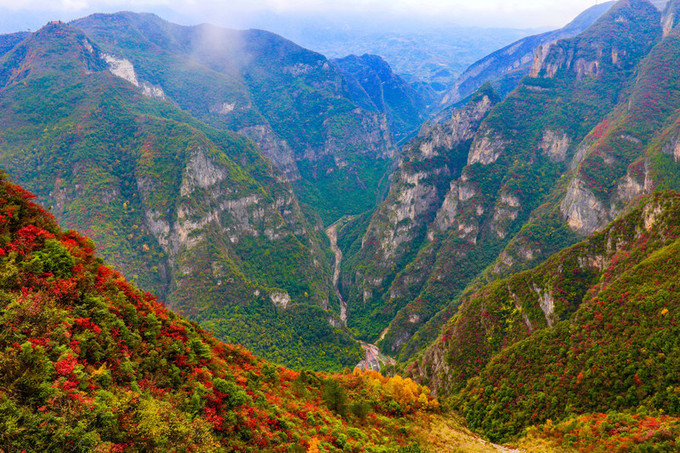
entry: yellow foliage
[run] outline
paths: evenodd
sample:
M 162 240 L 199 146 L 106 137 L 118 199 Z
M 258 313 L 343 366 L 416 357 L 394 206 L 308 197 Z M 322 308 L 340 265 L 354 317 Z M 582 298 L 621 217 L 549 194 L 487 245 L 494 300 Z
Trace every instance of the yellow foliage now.
M 307 453 L 319 453 L 320 451 L 318 446 L 320 442 L 321 441 L 315 437 L 310 440 L 308 450 L 307 448 Z
M 364 384 L 370 392 L 380 394 L 390 398 L 401 405 L 404 410 L 409 411 L 414 409 L 435 411 L 440 409 L 437 400 L 430 396 L 430 390 L 428 387 L 419 385 L 410 378 L 404 378 L 398 375 L 391 377 L 386 377 L 378 372 L 371 370 L 363 371 L 355 368 L 353 374 L 363 380 Z
M 94 378 L 98 377 L 106 373 L 107 373 L 108 370 L 106 364 L 102 364 L 99 368 L 95 370 L 91 373 Z

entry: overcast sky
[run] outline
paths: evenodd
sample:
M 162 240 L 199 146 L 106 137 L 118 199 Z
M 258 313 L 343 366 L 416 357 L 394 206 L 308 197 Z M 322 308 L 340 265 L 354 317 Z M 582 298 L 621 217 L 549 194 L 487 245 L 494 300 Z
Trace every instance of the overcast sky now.
M 265 14 L 289 15 L 294 14 L 327 14 L 331 17 L 342 15 L 373 14 L 380 13 L 396 17 L 415 18 L 459 25 L 466 25 L 523 28 L 541 28 L 562 26 L 584 10 L 601 1 L 593 0 L 371 0 L 0 0 L 0 32 L 15 31 L 7 28 L 24 29 L 36 29 L 46 20 L 55 19 L 68 20 L 86 15 L 96 11 L 107 12 L 126 10 L 141 12 L 155 12 L 168 19 L 186 24 L 208 22 L 231 27 L 245 28 L 257 26 L 258 15 Z

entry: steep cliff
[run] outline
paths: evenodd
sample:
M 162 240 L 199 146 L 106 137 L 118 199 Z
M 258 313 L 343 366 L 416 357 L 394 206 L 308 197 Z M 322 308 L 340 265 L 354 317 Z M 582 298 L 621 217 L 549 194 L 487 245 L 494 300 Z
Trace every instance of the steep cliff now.
M 384 303 L 385 291 L 389 287 L 396 274 L 412 257 L 426 239 L 427 226 L 435 219 L 436 211 L 441 205 L 451 180 L 457 179 L 466 161 L 472 139 L 481 122 L 497 101 L 497 97 L 489 86 L 475 96 L 467 106 L 457 111 L 444 123 L 424 128 L 418 137 L 405 146 L 404 155 L 392 177 L 390 193 L 374 214 L 361 241 L 361 249 L 355 256 L 348 252 L 342 286 L 349 301 L 349 326 L 358 328 L 363 338 L 375 338 L 387 325 L 394 315 L 401 307 Z
M 551 45 L 562 39 L 572 38 L 584 31 L 611 8 L 615 2 L 609 1 L 592 7 L 582 13 L 566 26 L 560 29 L 524 38 L 488 55 L 470 66 L 456 79 L 452 87 L 443 96 L 440 102 L 440 107 L 445 107 L 457 103 L 471 95 L 486 82 L 491 82 L 496 90 L 503 98 L 517 87 L 522 78 L 530 74 L 536 56 L 545 54 L 549 49 Z

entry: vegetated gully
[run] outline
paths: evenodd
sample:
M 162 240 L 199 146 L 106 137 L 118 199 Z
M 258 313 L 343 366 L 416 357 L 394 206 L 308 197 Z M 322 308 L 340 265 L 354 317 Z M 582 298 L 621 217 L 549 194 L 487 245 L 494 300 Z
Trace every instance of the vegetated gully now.
M 349 219 L 343 218 L 334 223 L 326 229 L 326 234 L 330 241 L 330 245 L 335 257 L 333 273 L 333 285 L 337 296 L 340 302 L 340 318 L 343 325 L 347 327 L 347 303 L 344 299 L 339 289 L 339 280 L 343 255 L 337 243 L 337 229 L 343 222 Z M 364 363 L 367 368 L 375 369 L 377 367 L 379 370 L 379 349 L 376 345 L 360 342 L 366 354 Z

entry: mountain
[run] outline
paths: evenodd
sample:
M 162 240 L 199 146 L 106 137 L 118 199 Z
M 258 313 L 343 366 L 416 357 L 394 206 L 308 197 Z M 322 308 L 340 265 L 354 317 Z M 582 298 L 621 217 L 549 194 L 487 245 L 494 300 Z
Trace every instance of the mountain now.
M 303 48 L 274 34 L 260 30 L 235 31 L 208 25 L 184 27 L 166 22 L 154 15 L 120 13 L 113 15 L 96 14 L 73 22 L 72 26 L 82 30 L 115 61 L 122 61 L 122 67 L 132 66 L 144 85 L 161 88 L 164 96 L 198 119 L 215 128 L 234 131 L 252 139 L 295 185 L 295 189 L 303 204 L 308 205 L 328 224 L 347 214 L 356 214 L 375 206 L 379 184 L 395 150 L 384 113 L 363 109 L 352 102 L 347 81 L 331 62 L 321 55 Z
M 470 123 L 466 107 L 454 114 L 448 130 L 423 128 L 423 136 L 412 143 L 424 157 L 435 157 L 410 169 L 411 177 L 403 178 L 397 172 L 385 202 L 378 207 L 363 231 L 349 227 L 356 237 L 342 250 L 346 258 L 342 276 L 343 294 L 348 302 L 348 326 L 357 329 L 366 340 L 377 341 L 385 352 L 406 360 L 435 338 L 444 321 L 454 315 L 466 288 L 474 282 L 492 280 L 537 264 L 592 231 L 577 228 L 569 213 L 572 199 L 586 217 L 592 202 L 567 187 L 573 171 L 583 159 L 584 146 L 611 112 L 629 104 L 628 87 L 639 79 L 638 67 L 644 67 L 648 54 L 661 39 L 661 13 L 644 0 L 618 2 L 592 26 L 573 39 L 560 41 L 537 64 L 544 69 L 534 77 L 526 78 L 519 87 L 502 102 L 490 108 L 479 121 Z M 621 182 L 621 207 L 641 193 L 624 190 L 630 183 L 624 178 Z M 457 148 L 458 127 L 466 131 L 466 147 Z M 610 160 L 625 169 L 631 163 L 616 155 Z M 579 167 L 594 170 L 606 168 L 586 162 Z M 592 227 L 606 225 L 618 211 Z M 622 134 L 624 143 L 632 143 L 628 134 Z M 402 167 L 410 160 L 406 152 Z M 610 212 L 605 208 L 592 212 Z M 672 94 L 667 103 L 675 102 Z
M 427 350 L 414 365 L 413 374 L 423 377 L 440 394 L 457 394 L 456 403 L 471 425 L 496 440 L 517 436 L 526 426 L 564 418 L 571 414 L 606 410 L 623 411 L 643 407 L 676 416 L 680 413 L 677 394 L 678 376 L 673 372 L 679 359 L 677 317 L 679 313 L 675 294 L 680 266 L 678 261 L 680 208 L 680 196 L 674 192 L 660 192 L 645 201 L 636 209 L 586 240 L 555 255 L 538 267 L 492 283 L 466 297 L 456 318 L 445 327 L 438 342 Z M 493 386 L 498 392 L 485 392 Z
M 29 36 L 29 32 L 20 32 L 16 33 L 4 35 L 0 35 L 0 56 L 4 55 L 18 44 Z
M 531 30 L 479 27 L 452 24 L 450 20 L 431 16 L 426 19 L 412 16 L 406 17 L 391 16 L 387 11 L 380 14 L 364 15 L 352 14 L 337 14 L 332 18 L 316 14 L 300 15 L 279 13 L 255 19 L 259 27 L 276 32 L 301 45 L 335 59 L 343 58 L 349 55 L 379 55 L 388 62 L 395 72 L 413 86 L 425 99 L 428 105 L 436 101 L 439 95 L 451 87 L 458 76 L 477 60 L 519 39 L 532 34 Z
M 288 370 L 257 358 L 242 348 L 220 343 L 202 329 L 174 313 L 126 281 L 121 274 L 106 266 L 95 254 L 92 241 L 72 231 L 62 231 L 51 216 L 30 201 L 32 195 L 0 176 L 0 259 L 2 263 L 0 315 L 0 441 L 3 451 L 166 451 L 171 448 L 192 451 L 311 451 L 320 447 L 327 451 L 420 451 L 419 443 L 426 447 L 433 436 L 416 424 L 416 420 L 441 425 L 437 402 L 425 388 L 408 379 L 383 377 L 373 371 L 334 376 Z M 461 429 L 459 435 L 484 445 Z
M 365 54 L 361 57 L 353 55 L 344 58 L 332 60 L 347 79 L 355 82 L 355 94 L 352 99 L 359 105 L 365 106 L 366 110 L 374 110 L 386 114 L 389 127 L 396 141 L 400 141 L 407 138 L 419 129 L 425 118 L 424 114 L 426 107 L 424 98 L 404 80 L 393 72 L 388 63 L 379 56 Z
M 0 132 L 0 166 L 32 189 L 62 223 L 94 237 L 106 259 L 146 290 L 152 291 L 174 308 L 209 326 L 223 339 L 245 344 L 279 362 L 322 369 L 340 369 L 360 361 L 361 349 L 338 324 L 339 303 L 332 288 L 329 260 L 322 248 L 321 232 L 308 222 L 287 179 L 247 138 L 209 126 L 182 110 L 169 97 L 170 89 L 150 82 L 129 61 L 112 57 L 81 31 L 67 24 L 52 23 L 22 41 L 0 59 L 0 110 L 5 127 Z
M 680 53 L 679 0 L 672 0 L 662 9 L 646 0 L 620 0 L 580 33 L 536 52 L 529 74 L 505 97 L 487 82 L 458 106 L 423 124 L 397 155 L 391 139 L 417 123 L 417 96 L 380 58 L 366 55 L 333 62 L 268 32 L 175 26 L 150 15 L 95 15 L 70 24 L 52 22 L 37 32 L 0 38 L 0 165 L 36 193 L 60 222 L 94 237 L 106 259 L 130 276 L 131 284 L 96 256 L 94 243 L 73 231 L 62 231 L 25 190 L 0 176 L 0 442 L 2 450 L 163 450 L 172 445 L 185 450 L 364 451 L 508 451 L 461 430 L 459 419 L 487 438 L 530 451 L 676 451 L 680 428 L 677 309 L 680 203 Z M 218 338 L 247 345 L 278 363 L 327 371 L 384 361 L 393 377 L 358 370 L 338 375 L 291 371 L 216 340 L 203 329 L 212 330 Z M 174 314 L 133 285 L 156 291 Z M 441 409 L 424 383 L 443 401 Z
M 492 89 L 487 85 L 488 90 L 481 90 L 465 108 L 455 112 L 448 121 L 431 129 L 424 129 L 418 137 L 404 147 L 403 156 L 391 178 L 391 189 L 386 199 L 365 223 L 362 230 L 357 230 L 358 221 L 350 222 L 339 231 L 339 243 L 345 246 L 344 274 L 341 283 L 343 293 L 348 302 L 349 325 L 358 330 L 365 340 L 377 338 L 401 308 L 393 306 L 393 293 L 385 304 L 380 297 L 395 277 L 395 273 L 406 265 L 426 239 L 427 225 L 431 224 L 452 180 L 459 177 L 465 164 L 475 132 L 498 99 Z
M 601 47 L 602 38 L 615 36 L 607 17 L 573 40 L 557 42 L 540 62 L 540 69 L 522 85 L 541 81 L 540 87 L 554 89 L 556 80 L 574 78 L 584 83 L 610 78 L 614 67 L 627 68 L 620 55 L 639 61 L 628 69 L 631 75 L 607 114 L 575 145 L 563 145 L 571 161 L 557 185 L 490 267 L 459 297 L 443 319 L 449 318 L 435 343 L 411 362 L 410 371 L 422 382 L 429 382 L 439 396 L 446 396 L 476 430 L 499 442 L 521 437 L 530 425 L 543 424 L 534 430 L 536 438 L 562 437 L 581 452 L 598 444 L 624 449 L 643 443 L 655 449 L 677 450 L 677 387 L 677 337 L 675 291 L 678 268 L 678 154 L 678 121 L 680 102 L 675 88 L 680 76 L 673 64 L 680 51 L 680 29 L 672 25 L 679 3 L 673 0 L 655 23 L 663 24 L 651 49 L 623 41 L 613 42 L 612 48 Z M 628 8 L 650 8 L 646 2 L 620 1 L 612 10 L 616 25 L 633 16 Z M 618 428 L 646 435 L 618 436 Z M 564 235 L 568 231 L 587 240 L 579 242 Z M 556 253 L 571 241 L 577 244 Z M 586 434 L 592 427 L 600 434 Z M 605 54 L 609 64 L 597 58 Z
M 449 90 L 443 94 L 440 104 L 444 107 L 457 103 L 471 95 L 486 82 L 491 82 L 502 98 L 514 90 L 522 79 L 529 74 L 537 52 L 541 53 L 547 52 L 551 45 L 562 39 L 572 38 L 584 31 L 611 8 L 615 1 L 609 1 L 589 8 L 564 27 L 560 29 L 526 37 L 488 55 L 469 66 L 454 82 Z

